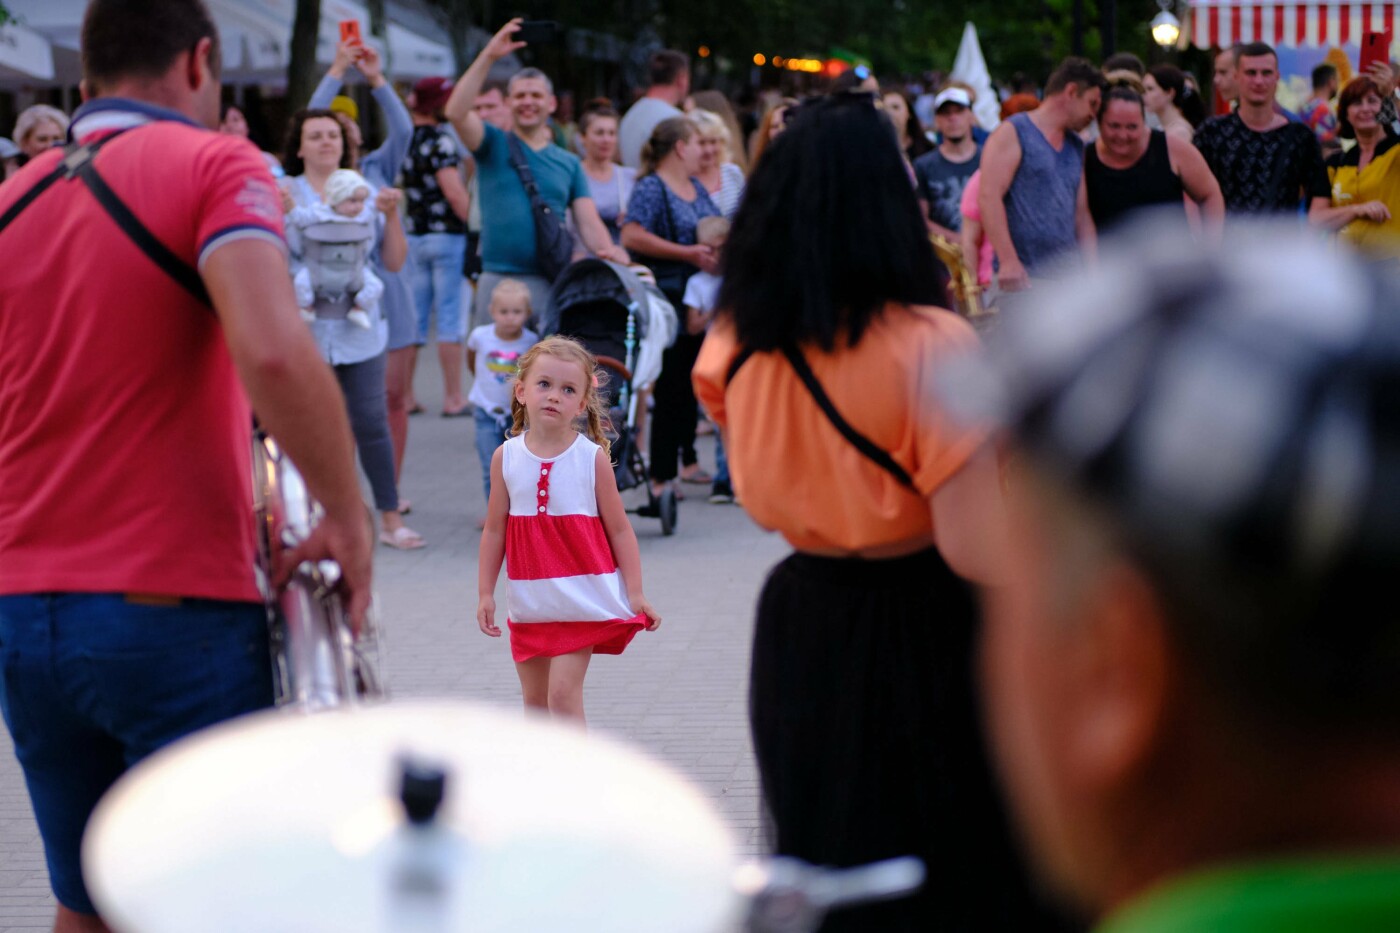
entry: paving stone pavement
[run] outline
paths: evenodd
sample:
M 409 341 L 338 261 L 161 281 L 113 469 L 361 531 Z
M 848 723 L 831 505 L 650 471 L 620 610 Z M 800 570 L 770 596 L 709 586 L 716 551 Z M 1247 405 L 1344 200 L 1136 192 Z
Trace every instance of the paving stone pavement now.
M 591 729 L 629 740 L 682 772 L 708 797 L 734 832 L 741 854 L 758 854 L 762 849 L 756 772 L 746 724 L 746 690 L 753 606 L 766 571 L 787 552 L 781 538 L 758 530 L 739 507 L 706 504 L 707 487 L 687 485 L 675 536 L 662 537 L 658 520 L 631 517 L 639 539 L 646 593 L 664 617 L 657 633 L 641 632 L 622 656 L 597 658 L 590 667 L 584 696 Z M 514 706 L 519 703 L 519 688 L 506 639 L 482 636 L 474 621 L 479 518 L 485 514 L 471 418 L 440 419 L 440 382 L 434 353 L 430 347 L 421 354 L 417 385 L 427 413 L 413 418 L 401 492 L 414 503 L 408 524 L 427 538 L 428 548 L 402 553 L 380 546 L 375 557 L 376 593 L 387 638 L 386 672 L 394 695 L 404 697 L 453 697 Z M 0 933 L 49 931 L 53 907 L 42 851 L 20 770 L 7 743 L 0 751 Z M 700 438 L 701 464 L 713 468 L 713 441 Z M 644 494 L 634 491 L 623 496 L 631 506 Z

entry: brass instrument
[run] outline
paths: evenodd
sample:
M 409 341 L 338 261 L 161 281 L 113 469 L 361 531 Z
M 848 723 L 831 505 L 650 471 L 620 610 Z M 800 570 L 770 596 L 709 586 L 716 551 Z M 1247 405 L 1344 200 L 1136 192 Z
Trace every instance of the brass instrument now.
M 969 319 L 974 320 L 995 313 L 990 309 L 984 308 L 982 302 L 982 288 L 977 279 L 975 256 L 972 264 L 966 261 L 960 244 L 935 233 L 930 233 L 930 239 L 939 259 L 947 268 L 950 274 L 950 294 L 956 311 Z
M 354 633 L 336 585 L 340 578 L 340 568 L 334 561 L 302 562 L 280 594 L 272 588 L 274 557 L 284 548 L 295 546 L 309 535 L 322 513 L 319 504 L 312 499 L 299 472 L 273 439 L 259 429 L 255 433 L 253 448 L 254 493 L 259 543 L 259 583 L 267 606 L 276 704 L 313 710 L 387 698 L 386 690 L 380 675 L 380 642 L 378 628 L 371 613 L 358 635 Z

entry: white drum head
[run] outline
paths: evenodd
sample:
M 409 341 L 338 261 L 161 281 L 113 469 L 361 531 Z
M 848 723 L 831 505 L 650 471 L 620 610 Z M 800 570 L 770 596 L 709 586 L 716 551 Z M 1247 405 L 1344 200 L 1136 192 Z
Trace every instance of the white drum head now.
M 357 933 L 426 930 L 448 933 L 713 933 L 730 927 L 741 908 L 730 882 L 737 859 L 732 837 L 706 800 L 675 773 L 619 743 L 505 711 L 447 702 L 399 702 L 382 706 L 314 714 L 266 712 L 213 728 L 163 750 L 132 769 L 98 805 L 85 836 L 83 858 L 87 885 L 105 920 L 122 933 Z M 399 802 L 399 757 L 405 754 L 447 770 L 447 793 L 432 829 L 409 827 Z

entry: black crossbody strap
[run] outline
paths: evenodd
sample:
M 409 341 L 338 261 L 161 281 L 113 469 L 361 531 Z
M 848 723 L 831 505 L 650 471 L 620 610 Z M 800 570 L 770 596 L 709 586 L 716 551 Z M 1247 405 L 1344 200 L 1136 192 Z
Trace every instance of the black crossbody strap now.
M 536 182 L 526 159 L 521 140 L 512 131 L 506 134 L 511 164 L 519 176 L 530 200 L 537 209 L 542 206 L 548 212 L 552 212 L 543 202 Z
M 129 239 L 165 273 L 206 306 L 213 306 L 198 271 L 178 257 L 159 241 L 110 187 L 96 170 L 93 159 L 98 149 L 122 133 L 116 133 L 87 145 L 70 144 L 65 150 L 65 156 L 57 168 L 27 192 L 0 219 L 0 232 L 48 188 L 61 179 L 79 177 L 101 206 Z
M 26 192 L 0 216 L 0 233 L 6 228 L 34 201 L 54 184 L 61 180 L 74 177 L 79 169 L 90 160 L 103 145 L 120 134 L 116 133 L 86 145 L 71 144 L 65 148 L 63 157 L 52 171 L 41 179 Z
M 836 409 L 799 349 L 792 345 L 786 345 L 782 351 L 819 407 L 837 431 L 863 455 L 889 473 L 902 484 L 911 489 L 917 491 L 912 478 L 890 455 L 849 424 Z
M 184 289 L 206 306 L 212 307 L 212 303 L 198 271 L 186 263 L 173 253 L 150 232 L 97 172 L 90 160 L 79 169 L 79 176 L 111 218 L 145 255 Z

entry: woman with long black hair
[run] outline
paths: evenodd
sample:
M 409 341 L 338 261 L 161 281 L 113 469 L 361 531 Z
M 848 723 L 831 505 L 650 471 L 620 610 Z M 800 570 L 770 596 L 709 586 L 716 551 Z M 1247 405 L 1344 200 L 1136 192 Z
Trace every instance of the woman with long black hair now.
M 1004 544 L 998 466 L 981 433 L 955 427 L 934 402 L 933 383 L 942 355 L 976 342 L 969 324 L 947 311 L 924 223 L 897 144 L 869 95 L 839 94 L 799 107 L 754 171 L 726 248 L 718 317 L 693 371 L 697 395 L 723 431 L 737 497 L 759 525 L 781 532 L 796 551 L 769 575 L 757 610 L 751 678 L 751 725 L 776 852 L 818 864 L 848 866 L 911 853 L 925 860 L 930 878 L 914 898 L 835 913 L 822 931 L 1033 930 L 1057 926 L 1035 902 L 1009 836 L 983 746 L 973 683 L 976 607 L 970 582 L 997 583 Z

